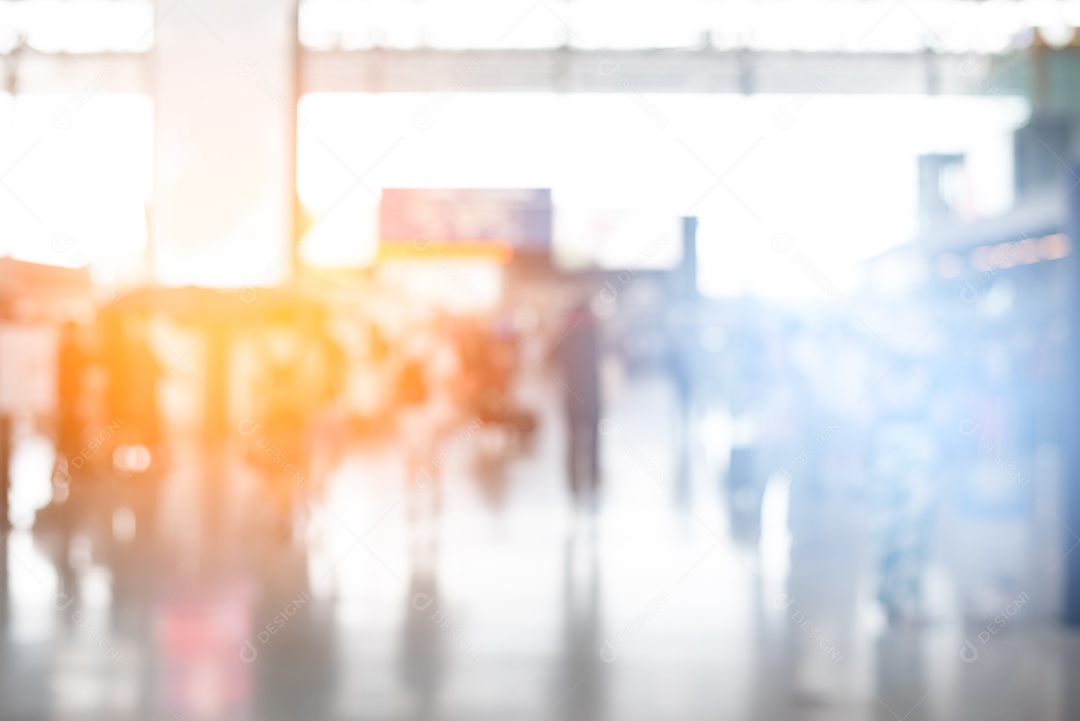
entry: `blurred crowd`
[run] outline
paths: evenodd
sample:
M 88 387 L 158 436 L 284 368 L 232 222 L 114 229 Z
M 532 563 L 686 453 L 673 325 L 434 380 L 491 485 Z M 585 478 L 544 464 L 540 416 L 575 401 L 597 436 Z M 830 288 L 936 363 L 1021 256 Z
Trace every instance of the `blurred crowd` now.
M 473 480 L 491 497 L 504 492 L 491 468 L 539 452 L 535 438 L 553 418 L 562 441 L 566 498 L 585 515 L 602 507 L 608 489 L 629 482 L 616 474 L 618 450 L 604 429 L 623 394 L 642 378 L 663 378 L 673 410 L 652 433 L 670 447 L 662 456 L 635 458 L 670 483 L 670 503 L 689 510 L 718 495 L 734 539 L 751 547 L 764 542 L 779 503 L 793 569 L 856 577 L 860 568 L 872 567 L 880 605 L 892 623 L 918 623 L 924 615 L 927 571 L 942 562 L 964 581 L 965 607 L 974 615 L 991 611 L 1026 585 L 1031 556 L 1049 553 L 1050 540 L 1039 535 L 1036 499 L 1052 499 L 1060 446 L 1060 399 L 1053 389 L 1062 379 L 1061 319 L 1050 312 L 1039 323 L 1015 324 L 1005 312 L 988 318 L 979 308 L 944 302 L 931 287 L 900 313 L 881 313 L 873 304 L 811 312 L 756 303 L 662 302 L 614 307 L 602 289 L 574 292 L 547 308 L 521 303 L 464 312 L 349 313 L 322 303 L 284 298 L 256 316 L 231 319 L 182 314 L 147 303 L 105 308 L 92 323 L 65 322 L 58 332 L 53 502 L 40 513 L 70 527 L 81 501 L 106 494 L 132 510 L 141 529 L 153 528 L 165 477 L 181 455 L 209 443 L 258 477 L 257 500 L 248 513 L 257 531 L 300 539 L 311 507 L 325 497 L 327 477 L 357 448 L 390 447 L 400 455 L 410 516 L 441 513 L 448 470 L 467 447 Z M 540 397 L 522 392 L 540 378 L 548 383 Z M 226 503 L 227 490 L 208 494 L 206 503 Z M 214 338 L 226 338 L 225 351 L 215 351 Z

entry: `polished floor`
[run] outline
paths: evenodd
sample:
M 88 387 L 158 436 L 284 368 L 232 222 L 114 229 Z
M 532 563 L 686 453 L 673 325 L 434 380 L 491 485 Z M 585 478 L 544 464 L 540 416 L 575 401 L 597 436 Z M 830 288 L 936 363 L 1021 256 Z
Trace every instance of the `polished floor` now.
M 561 428 L 555 406 L 539 402 L 545 416 L 533 451 L 505 462 L 482 462 L 498 439 L 478 432 L 445 449 L 445 496 L 438 510 L 430 488 L 407 482 L 403 459 L 390 443 L 353 449 L 334 466 L 297 539 L 282 538 L 269 524 L 258 478 L 231 445 L 215 450 L 176 442 L 170 474 L 158 499 L 138 499 L 107 486 L 72 491 L 71 504 L 32 513 L 42 498 L 31 437 L 16 458 L 13 515 L 22 520 L 6 538 L 6 601 L 0 645 L 0 719 L 367 719 L 700 719 L 1067 720 L 1080 718 L 1080 635 L 1057 626 L 1021 597 L 993 633 L 961 619 L 955 574 L 935 567 L 928 572 L 932 612 L 923 623 L 891 628 L 875 602 L 869 545 L 856 508 L 821 508 L 817 524 L 788 524 L 789 500 L 780 486 L 767 490 L 760 543 L 747 544 L 734 529 L 707 461 L 717 450 L 703 444 L 690 482 L 677 482 L 670 450 L 678 428 L 662 383 L 644 382 L 624 394 L 604 425 L 605 492 L 595 516 L 572 509 L 563 485 Z M 553 391 L 540 384 L 530 391 L 541 400 Z

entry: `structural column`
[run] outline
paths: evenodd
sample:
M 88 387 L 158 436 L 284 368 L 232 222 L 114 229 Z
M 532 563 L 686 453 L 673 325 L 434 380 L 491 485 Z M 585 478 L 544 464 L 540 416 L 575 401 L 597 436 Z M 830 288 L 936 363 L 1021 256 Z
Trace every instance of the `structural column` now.
M 1064 550 L 1074 549 L 1065 556 L 1065 583 L 1064 620 L 1069 625 L 1080 626 L 1080 549 L 1072 548 L 1077 544 L 1076 535 L 1080 535 L 1080 443 L 1077 438 L 1080 433 L 1080 250 L 1077 246 L 1080 239 L 1080 188 L 1074 186 L 1069 193 L 1070 228 L 1069 233 L 1073 248 L 1072 252 L 1064 262 L 1068 263 L 1069 275 L 1068 307 L 1069 329 L 1068 350 L 1064 381 L 1066 385 L 1067 400 L 1062 441 L 1065 461 L 1064 494 Z M 1080 165 L 1072 170 L 1080 172 Z
M 151 219 L 152 266 L 155 279 L 167 285 L 240 286 L 258 276 L 267 279 L 267 269 L 289 269 L 280 256 L 292 239 L 294 185 L 296 0 L 158 0 L 152 65 L 156 145 L 154 189 Z

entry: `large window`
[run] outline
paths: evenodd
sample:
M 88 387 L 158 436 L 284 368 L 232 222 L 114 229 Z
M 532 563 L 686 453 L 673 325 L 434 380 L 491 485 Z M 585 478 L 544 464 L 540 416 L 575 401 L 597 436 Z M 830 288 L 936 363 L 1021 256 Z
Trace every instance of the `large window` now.
M 971 171 L 963 181 L 972 214 L 984 217 L 1007 210 L 1011 203 L 1011 130 L 1026 113 L 1023 101 L 989 98 L 901 96 L 786 96 L 573 94 L 318 94 L 303 99 L 299 153 L 299 194 L 315 225 L 302 246 L 310 261 L 329 264 L 370 262 L 375 252 L 376 208 L 383 187 L 551 187 L 554 204 L 557 252 L 616 268 L 633 266 L 661 235 L 662 222 L 645 221 L 692 214 L 701 218 L 699 254 L 702 290 L 715 295 L 813 296 L 820 293 L 806 269 L 792 261 L 791 242 L 801 257 L 841 286 L 861 261 L 911 239 L 916 231 L 917 155 L 930 152 L 964 152 Z M 602 217 L 643 218 L 608 232 L 589 232 Z M 660 264 L 679 249 L 665 246 L 648 257 Z
M 32 51 L 47 53 L 139 52 L 149 50 L 154 39 L 155 7 L 153 0 L 0 0 L 0 54 L 6 54 L 21 41 Z
M 147 241 L 146 211 L 152 188 L 153 128 L 153 102 L 143 94 L 23 94 L 16 97 L 0 93 L 0 255 L 9 255 L 21 260 L 72 267 L 89 266 L 95 279 L 103 283 L 128 279 L 139 273 L 142 251 Z

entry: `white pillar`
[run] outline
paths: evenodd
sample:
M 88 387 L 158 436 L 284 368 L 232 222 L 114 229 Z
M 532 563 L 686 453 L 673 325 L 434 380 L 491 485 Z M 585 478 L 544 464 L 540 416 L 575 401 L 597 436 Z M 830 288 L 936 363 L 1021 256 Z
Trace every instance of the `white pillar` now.
M 290 266 L 283 261 L 292 233 L 293 144 L 295 116 L 294 97 L 295 0 L 157 0 L 155 42 L 152 65 L 156 128 L 155 173 L 151 228 L 154 279 L 167 285 L 236 286 L 271 282 Z

